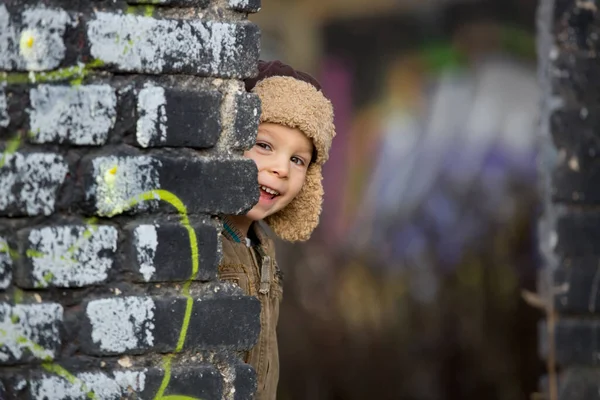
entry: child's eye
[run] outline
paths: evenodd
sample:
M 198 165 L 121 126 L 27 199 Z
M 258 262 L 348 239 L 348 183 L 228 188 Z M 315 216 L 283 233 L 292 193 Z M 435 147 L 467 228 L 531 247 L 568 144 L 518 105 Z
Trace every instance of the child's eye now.
M 296 164 L 301 166 L 305 165 L 305 161 L 300 158 L 295 156 L 291 158 L 291 161 Z
M 266 143 L 261 142 L 257 142 L 256 145 L 257 146 L 258 146 L 266 150 L 271 150 L 271 146 Z

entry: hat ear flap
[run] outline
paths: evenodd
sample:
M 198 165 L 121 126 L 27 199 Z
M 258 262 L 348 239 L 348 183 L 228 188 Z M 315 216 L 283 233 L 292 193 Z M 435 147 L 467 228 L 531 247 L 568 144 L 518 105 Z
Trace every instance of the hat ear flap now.
M 323 196 L 322 175 L 321 166 L 317 164 L 311 164 L 307 171 L 305 182 L 299 194 L 285 208 L 274 214 L 266 218 L 265 221 L 271 228 L 277 236 L 286 241 L 292 242 L 301 241 L 305 241 L 309 239 L 313 230 L 317 227 L 322 207 Z

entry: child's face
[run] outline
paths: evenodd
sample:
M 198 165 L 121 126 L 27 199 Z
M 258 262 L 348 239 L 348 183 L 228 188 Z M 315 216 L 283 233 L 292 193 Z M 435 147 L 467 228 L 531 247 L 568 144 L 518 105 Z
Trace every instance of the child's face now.
M 307 169 L 311 161 L 313 150 L 312 141 L 299 130 L 276 124 L 268 123 L 261 123 L 259 127 L 255 146 L 243 154 L 247 157 L 254 160 L 258 168 L 258 181 L 260 189 L 260 198 L 258 202 L 246 215 L 253 221 L 261 220 L 279 211 L 289 204 L 299 193 L 305 181 Z

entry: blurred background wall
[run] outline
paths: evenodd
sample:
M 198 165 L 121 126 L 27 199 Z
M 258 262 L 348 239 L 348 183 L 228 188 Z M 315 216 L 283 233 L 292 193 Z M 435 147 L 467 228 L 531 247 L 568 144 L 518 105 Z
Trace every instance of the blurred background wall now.
M 337 135 L 324 175 L 326 196 L 321 226 L 308 243 L 291 246 L 280 243 L 279 262 L 285 274 L 285 294 L 279 329 L 281 368 L 280 400 L 310 399 L 505 400 L 530 399 L 544 368 L 537 355 L 536 325 L 541 314 L 522 301 L 521 289 L 534 290 L 537 260 L 535 230 L 537 211 L 535 146 L 538 100 L 534 27 L 536 2 L 532 0 L 466 1 L 438 0 L 263 0 L 263 10 L 251 18 L 262 28 L 262 59 L 280 59 L 317 76 L 335 106 Z

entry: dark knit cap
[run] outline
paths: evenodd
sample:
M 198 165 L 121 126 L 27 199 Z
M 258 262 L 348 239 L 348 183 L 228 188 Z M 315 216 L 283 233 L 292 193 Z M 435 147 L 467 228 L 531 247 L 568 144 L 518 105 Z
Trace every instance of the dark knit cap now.
M 259 60 L 258 65 L 258 74 L 256 77 L 245 80 L 245 86 L 247 91 L 251 91 L 257 83 L 264 79 L 275 76 L 288 76 L 308 83 L 315 87 L 319 91 L 322 89 L 320 83 L 313 77 L 307 73 L 295 70 L 290 66 L 278 60 L 272 61 L 267 61 Z

